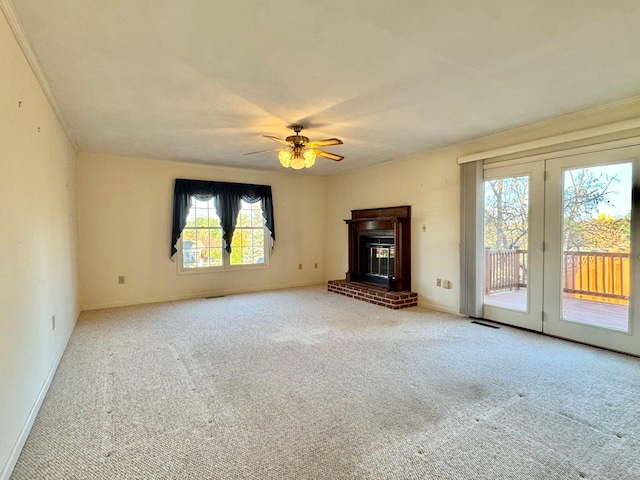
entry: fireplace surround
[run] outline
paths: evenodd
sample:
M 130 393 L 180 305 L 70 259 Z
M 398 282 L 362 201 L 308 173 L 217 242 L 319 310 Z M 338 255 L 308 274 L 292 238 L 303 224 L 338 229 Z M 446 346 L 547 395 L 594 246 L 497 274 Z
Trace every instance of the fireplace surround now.
M 352 210 L 350 219 L 345 220 L 348 226 L 348 269 L 345 280 L 330 281 L 327 288 L 331 291 L 372 303 L 396 309 L 417 305 L 417 294 L 411 291 L 411 235 L 410 228 L 411 206 L 406 206 L 357 210 Z
M 411 290 L 410 229 L 411 206 L 406 206 L 358 210 L 352 210 L 351 219 L 344 220 L 348 224 L 349 264 L 346 278 L 347 282 L 361 282 L 375 284 L 394 292 L 407 291 Z

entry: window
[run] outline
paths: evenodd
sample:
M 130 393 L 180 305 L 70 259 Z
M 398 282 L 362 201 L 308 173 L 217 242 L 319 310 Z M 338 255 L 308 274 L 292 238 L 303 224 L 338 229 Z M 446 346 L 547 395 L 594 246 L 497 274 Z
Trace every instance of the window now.
M 180 269 L 181 273 L 190 273 L 208 271 L 215 269 L 226 269 L 251 265 L 256 266 L 266 266 L 267 252 L 265 248 L 265 224 L 261 202 L 251 203 L 242 201 L 231 243 L 232 252 L 228 253 L 223 247 L 223 232 L 221 226 L 221 221 L 215 207 L 215 198 L 205 201 L 191 197 L 192 205 L 188 212 L 186 219 L 186 224 L 182 232 L 179 250 L 182 252 Z
M 234 266 L 241 265 L 259 265 L 265 263 L 265 236 L 264 219 L 259 201 L 252 204 L 242 201 L 241 207 L 231 245 L 232 249 L 230 256 L 230 265 Z
M 196 272 L 208 269 L 252 268 L 264 268 L 268 266 L 268 254 L 272 253 L 275 240 L 275 229 L 271 186 L 199 180 L 175 179 L 171 236 L 170 259 L 178 258 L 179 272 Z
M 220 224 L 220 219 L 216 212 L 213 199 L 206 201 L 200 201 L 192 198 L 193 203 L 187 216 L 187 222 L 182 232 L 182 268 L 186 270 L 209 267 L 219 267 L 223 265 L 222 230 Z

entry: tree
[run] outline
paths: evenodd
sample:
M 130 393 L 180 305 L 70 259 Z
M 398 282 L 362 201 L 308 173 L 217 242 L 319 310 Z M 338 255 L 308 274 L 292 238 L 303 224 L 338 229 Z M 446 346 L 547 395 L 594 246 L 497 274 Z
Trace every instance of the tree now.
M 512 249 L 516 247 L 528 249 L 529 182 L 529 177 L 522 176 L 509 178 L 492 180 L 485 182 L 484 245 L 492 249 Z
M 630 213 L 624 216 L 615 217 L 601 212 L 597 217 L 581 222 L 573 233 L 574 241 L 579 245 L 579 249 L 583 251 L 593 250 L 614 249 L 625 250 L 630 248 L 630 221 L 631 217 Z
M 619 245 L 619 240 L 607 244 L 605 238 L 610 237 L 606 231 L 611 229 L 611 221 L 605 216 L 600 218 L 594 215 L 598 210 L 599 204 L 607 202 L 612 192 L 612 185 L 619 182 L 617 175 L 610 176 L 602 172 L 597 173 L 597 169 L 583 168 L 582 169 L 568 170 L 564 173 L 563 227 L 564 233 L 563 245 L 565 250 L 578 250 L 590 248 L 604 248 Z M 596 244 L 603 245 L 599 247 L 590 247 L 589 244 Z M 601 241 L 596 241 L 597 236 L 601 236 Z
M 597 249 L 630 246 L 630 214 L 615 217 L 610 215 L 598 214 L 600 204 L 610 202 L 614 187 L 620 181 L 617 175 L 608 175 L 597 167 L 568 170 L 564 173 L 563 215 L 564 238 L 563 245 L 565 250 Z M 484 226 L 484 246 L 494 249 L 528 248 L 529 184 L 529 176 L 522 176 L 485 181 Z

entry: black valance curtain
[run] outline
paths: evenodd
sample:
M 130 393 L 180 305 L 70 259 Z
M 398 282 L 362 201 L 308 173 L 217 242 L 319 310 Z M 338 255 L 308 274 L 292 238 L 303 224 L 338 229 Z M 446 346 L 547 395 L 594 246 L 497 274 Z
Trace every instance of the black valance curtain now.
M 176 179 L 174 192 L 173 223 L 172 227 L 171 258 L 177 252 L 176 244 L 186 224 L 186 218 L 192 205 L 191 196 L 204 202 L 214 198 L 216 210 L 221 220 L 221 226 L 226 250 L 231 253 L 231 242 L 236 225 L 237 218 L 241 207 L 241 200 L 250 203 L 261 202 L 262 211 L 266 226 L 270 232 L 271 238 L 275 241 L 273 206 L 271 186 L 221 182 L 180 179 Z

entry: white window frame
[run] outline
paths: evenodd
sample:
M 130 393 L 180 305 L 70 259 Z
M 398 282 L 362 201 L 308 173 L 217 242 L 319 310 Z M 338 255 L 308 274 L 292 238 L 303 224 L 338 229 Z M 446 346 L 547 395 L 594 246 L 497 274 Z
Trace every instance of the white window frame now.
M 178 275 L 187 275 L 211 273 L 216 273 L 251 270 L 260 270 L 269 268 L 269 263 L 272 241 L 270 232 L 266 226 L 263 218 L 264 252 L 263 259 L 263 263 L 257 264 L 231 265 L 231 253 L 227 252 L 224 246 L 224 239 L 222 250 L 222 265 L 185 268 L 183 262 L 184 262 L 183 245 L 182 233 L 177 243 L 177 253 L 178 261 L 176 262 L 177 266 Z M 234 237 L 236 232 L 245 229 L 254 229 L 250 227 L 240 227 L 238 222 L 234 231 Z

